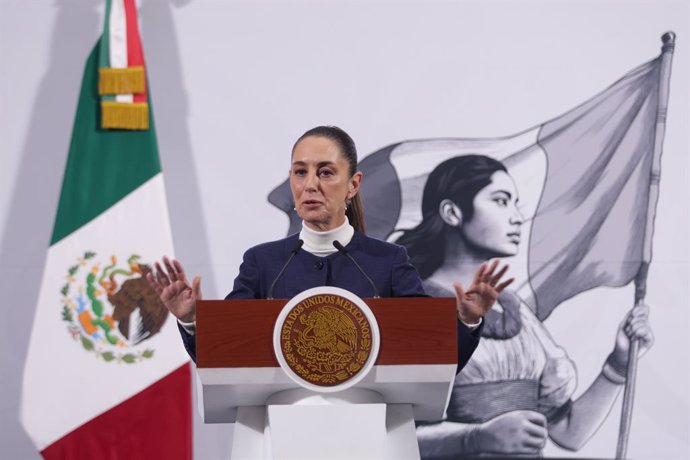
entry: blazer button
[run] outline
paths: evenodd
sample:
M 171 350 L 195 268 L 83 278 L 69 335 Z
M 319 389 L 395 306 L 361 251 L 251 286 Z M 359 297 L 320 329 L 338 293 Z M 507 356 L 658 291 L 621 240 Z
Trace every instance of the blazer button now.
M 324 266 L 324 262 L 320 260 L 318 261 L 316 261 L 314 265 L 317 270 L 321 270 Z

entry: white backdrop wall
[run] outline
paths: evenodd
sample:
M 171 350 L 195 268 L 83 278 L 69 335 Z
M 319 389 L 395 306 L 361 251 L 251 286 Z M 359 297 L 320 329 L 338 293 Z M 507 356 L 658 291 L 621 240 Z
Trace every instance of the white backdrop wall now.
M 690 457 L 690 373 L 688 329 L 690 325 L 689 176 L 688 158 L 690 13 L 687 1 L 435 1 L 301 1 L 141 0 L 140 17 L 177 256 L 185 263 L 188 271 L 202 275 L 205 298 L 220 298 L 228 292 L 245 248 L 286 235 L 288 218 L 267 202 L 267 194 L 286 177 L 291 144 L 303 131 L 317 124 L 335 124 L 347 129 L 357 142 L 361 157 L 391 143 L 412 138 L 455 137 L 494 137 L 516 133 L 560 115 L 598 93 L 634 67 L 659 55 L 661 34 L 670 29 L 677 33 L 656 229 L 647 296 L 657 343 L 641 361 L 629 454 L 636 459 L 684 459 Z M 38 458 L 17 417 L 23 365 L 45 254 L 50 237 L 84 62 L 101 29 L 101 0 L 0 0 L 0 290 L 3 294 L 0 342 L 0 456 L 15 459 Z M 545 323 L 556 341 L 566 349 L 578 367 L 578 396 L 596 376 L 612 346 L 616 327 L 632 302 L 632 288 L 593 290 L 561 305 Z M 601 429 L 578 452 L 566 452 L 549 443 L 547 456 L 613 457 L 621 408 L 619 400 Z M 230 450 L 231 432 L 229 427 L 195 425 L 195 457 L 206 459 L 223 458 Z

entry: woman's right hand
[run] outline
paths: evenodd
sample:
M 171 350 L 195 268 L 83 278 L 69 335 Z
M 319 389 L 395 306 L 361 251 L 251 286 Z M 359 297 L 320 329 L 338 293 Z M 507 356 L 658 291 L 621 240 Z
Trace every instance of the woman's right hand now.
M 529 410 L 516 410 L 499 415 L 490 420 L 479 425 L 478 432 L 478 445 L 480 452 L 487 453 L 487 452 L 505 454 L 519 453 L 524 454 L 537 454 L 544 446 L 548 436 L 546 416 L 538 412 Z
M 167 257 L 163 257 L 164 270 L 159 262 L 155 263 L 156 272 L 154 277 L 153 271 L 147 274 L 146 279 L 159 296 L 162 302 L 169 311 L 182 322 L 190 323 L 195 321 L 196 317 L 196 301 L 202 299 L 200 284 L 202 279 L 198 276 L 194 277 L 191 284 L 188 281 L 183 268 L 179 261 L 173 259 L 172 261 Z

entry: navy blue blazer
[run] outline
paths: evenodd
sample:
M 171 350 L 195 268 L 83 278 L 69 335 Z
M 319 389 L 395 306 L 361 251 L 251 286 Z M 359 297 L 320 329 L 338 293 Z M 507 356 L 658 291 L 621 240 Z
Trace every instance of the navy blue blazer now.
M 411 264 L 405 248 L 399 245 L 385 242 L 356 231 L 346 248 L 375 284 L 381 297 L 421 297 L 426 295 L 416 268 Z M 307 289 L 320 286 L 333 286 L 348 290 L 361 297 L 370 297 L 374 295 L 373 288 L 349 258 L 338 252 L 325 257 L 317 256 L 301 249 L 294 257 L 274 287 L 273 297 L 289 299 Z M 246 251 L 238 275 L 234 281 L 233 289 L 225 299 L 266 299 L 269 288 L 295 247 L 299 234 L 294 234 L 284 239 L 255 246 Z M 478 345 L 481 328 L 471 331 L 458 320 L 458 372 L 467 362 Z M 179 327 L 185 347 L 192 359 L 196 361 L 195 337 Z

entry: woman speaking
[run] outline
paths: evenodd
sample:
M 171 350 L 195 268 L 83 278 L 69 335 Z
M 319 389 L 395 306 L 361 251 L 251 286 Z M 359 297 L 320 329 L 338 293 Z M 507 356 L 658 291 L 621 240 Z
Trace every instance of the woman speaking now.
M 289 176 L 289 183 L 296 210 L 303 222 L 301 231 L 284 239 L 255 246 L 246 251 L 232 290 L 225 299 L 290 298 L 307 289 L 319 286 L 333 286 L 348 290 L 359 296 L 404 297 L 426 295 L 419 274 L 410 261 L 404 247 L 369 237 L 365 233 L 363 209 L 358 193 L 363 176 L 357 169 L 357 154 L 354 142 L 346 132 L 334 126 L 319 126 L 304 133 L 293 146 Z M 458 331 L 458 370 L 464 366 L 477 346 L 484 314 L 489 311 L 501 292 L 513 279 L 502 281 L 508 266 L 499 269 L 497 262 L 481 264 L 467 289 L 457 282 L 452 285 L 457 301 Z M 172 314 L 177 317 L 185 346 L 191 357 L 195 360 L 195 336 L 196 300 L 202 298 L 199 276 L 189 281 L 180 262 L 163 257 L 162 265 L 156 262 L 156 273 L 146 277 Z M 358 269 L 352 259 L 360 265 L 373 284 Z

